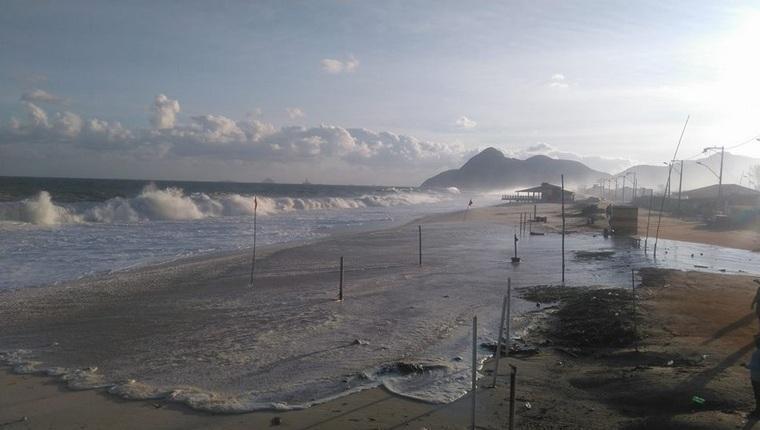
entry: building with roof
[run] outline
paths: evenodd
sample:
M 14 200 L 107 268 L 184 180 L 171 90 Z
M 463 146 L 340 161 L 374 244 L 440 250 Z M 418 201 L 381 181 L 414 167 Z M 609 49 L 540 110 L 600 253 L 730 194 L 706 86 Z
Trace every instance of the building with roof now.
M 560 203 L 562 200 L 562 194 L 563 192 L 562 187 L 544 182 L 540 186 L 516 191 L 517 196 L 524 197 L 534 201 L 549 203 Z M 564 192 L 564 199 L 566 203 L 574 200 L 574 193 L 565 189 Z

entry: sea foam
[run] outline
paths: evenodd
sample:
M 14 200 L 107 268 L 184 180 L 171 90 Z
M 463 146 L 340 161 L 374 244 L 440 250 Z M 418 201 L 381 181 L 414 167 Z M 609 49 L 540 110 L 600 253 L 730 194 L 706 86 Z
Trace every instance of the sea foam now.
M 99 203 L 62 206 L 55 203 L 49 192 L 41 191 L 36 196 L 20 201 L 0 204 L 0 221 L 49 226 L 84 222 L 105 223 L 131 223 L 151 221 L 170 221 L 193 220 L 215 217 L 254 215 L 254 197 L 231 193 L 218 194 L 194 193 L 188 194 L 176 187 L 158 188 L 150 183 L 138 195 L 130 198 L 116 197 Z M 350 197 L 257 197 L 259 214 L 264 216 L 277 213 L 307 210 L 350 209 L 436 203 L 460 193 L 454 188 L 436 192 L 409 191 L 390 188 L 376 194 L 367 194 Z

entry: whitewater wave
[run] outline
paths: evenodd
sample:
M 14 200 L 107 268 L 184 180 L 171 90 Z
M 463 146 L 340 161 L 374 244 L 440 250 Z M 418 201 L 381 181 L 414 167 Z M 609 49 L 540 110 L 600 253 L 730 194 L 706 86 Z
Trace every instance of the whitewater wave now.
M 33 353 L 29 350 L 0 351 L 0 365 L 9 365 L 16 374 L 37 374 L 56 377 L 69 388 L 75 390 L 105 389 L 111 394 L 129 400 L 161 400 L 180 403 L 199 411 L 228 414 L 246 413 L 256 411 L 286 411 L 301 410 L 371 388 L 382 386 L 397 395 L 433 404 L 443 404 L 452 402 L 467 394 L 469 387 L 469 367 L 465 364 L 453 367 L 451 363 L 437 362 L 402 362 L 385 365 L 346 378 L 344 389 L 326 396 L 296 403 L 262 400 L 255 392 L 221 393 L 190 386 L 158 387 L 134 379 L 111 381 L 95 367 L 71 368 L 48 366 L 39 361 L 28 359 Z
M 0 204 L 0 221 L 50 226 L 85 222 L 108 223 L 132 223 L 150 221 L 168 221 L 195 220 L 213 217 L 254 215 L 254 197 L 235 194 L 210 195 L 203 193 L 186 194 L 182 189 L 173 187 L 160 189 L 151 184 L 145 187 L 137 197 L 128 198 L 116 197 L 98 204 L 64 206 L 56 205 L 47 191 L 41 191 L 35 196 L 21 201 Z M 351 197 L 326 197 L 308 198 L 286 197 L 257 197 L 259 215 L 266 215 L 303 210 L 350 209 L 436 203 L 459 193 L 459 189 L 454 188 L 441 192 L 424 192 L 389 189 L 381 193 Z

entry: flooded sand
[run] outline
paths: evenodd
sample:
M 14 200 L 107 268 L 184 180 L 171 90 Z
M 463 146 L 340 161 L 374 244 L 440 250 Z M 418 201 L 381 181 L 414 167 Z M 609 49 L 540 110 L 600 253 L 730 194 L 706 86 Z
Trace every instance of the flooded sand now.
M 519 247 L 523 260 L 518 266 L 507 262 L 512 254 L 513 224 L 454 219 L 423 219 L 423 267 L 417 265 L 417 223 L 384 231 L 343 235 L 312 244 L 280 250 L 258 262 L 254 289 L 248 287 L 250 254 L 242 253 L 186 261 L 117 273 L 101 278 L 45 287 L 3 292 L 0 307 L 0 341 L 6 360 L 14 362 L 20 371 L 40 371 L 64 375 L 73 388 L 108 386 L 113 393 L 130 398 L 168 398 L 205 411 L 238 412 L 265 409 L 299 409 L 356 391 L 382 385 L 397 394 L 434 403 L 448 403 L 466 394 L 470 327 L 472 315 L 479 315 L 481 342 L 493 341 L 507 277 L 512 277 L 514 285 L 557 284 L 560 280 L 559 235 L 548 230 L 545 236 L 523 236 Z M 630 241 L 578 233 L 567 236 L 567 285 L 630 285 L 630 270 L 645 266 L 684 268 L 707 262 L 710 270 L 757 271 L 756 255 L 750 252 L 660 240 L 657 262 Z M 345 300 L 337 303 L 338 275 L 337 266 L 340 255 L 346 257 Z M 601 251 L 612 253 L 603 259 L 575 258 L 575 251 Z M 515 316 L 534 306 L 530 303 L 514 299 Z

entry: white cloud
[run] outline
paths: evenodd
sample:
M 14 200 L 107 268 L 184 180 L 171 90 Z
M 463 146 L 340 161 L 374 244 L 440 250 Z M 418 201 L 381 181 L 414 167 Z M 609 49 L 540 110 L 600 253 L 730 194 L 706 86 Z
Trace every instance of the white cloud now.
M 34 104 L 30 102 L 23 102 L 24 109 L 26 111 L 30 126 L 34 128 L 48 128 L 48 117 L 45 111 L 41 108 Z
M 323 71 L 330 74 L 352 73 L 358 69 L 359 65 L 359 61 L 352 55 L 347 58 L 348 59 L 343 60 L 327 58 L 321 60 L 320 63 Z
M 386 173 L 391 169 L 402 171 L 411 167 L 430 169 L 417 173 L 422 175 L 458 165 L 467 152 L 460 145 L 428 141 L 388 132 L 377 132 L 361 128 L 349 128 L 327 125 L 315 127 L 288 126 L 279 128 L 250 116 L 240 122 L 221 115 L 211 114 L 192 116 L 188 123 L 177 123 L 174 116 L 179 109 L 179 103 L 160 94 L 155 101 L 151 128 L 127 129 L 117 122 L 109 122 L 95 118 L 83 119 L 79 115 L 66 111 L 53 114 L 50 121 L 44 109 L 24 101 L 28 119 L 23 123 L 13 119 L 9 125 L 0 128 L 0 145 L 19 145 L 24 146 L 45 145 L 47 151 L 52 148 L 84 149 L 93 156 L 110 153 L 141 159 L 166 157 L 214 160 L 233 162 L 271 163 L 312 162 L 344 163 L 345 168 L 355 169 L 364 166 L 382 167 L 377 172 Z
M 39 102 L 55 104 L 63 102 L 63 99 L 55 95 L 40 89 L 33 89 L 23 93 L 20 100 L 32 103 L 39 103 Z
M 53 129 L 59 134 L 70 137 L 76 137 L 82 131 L 83 121 L 79 116 L 73 113 L 65 111 L 56 113 L 53 118 Z
M 476 127 L 478 123 L 471 119 L 466 116 L 461 116 L 455 121 L 455 125 L 460 128 L 465 129 L 471 129 Z
M 160 94 L 155 97 L 153 104 L 151 106 L 151 123 L 155 129 L 165 129 L 174 127 L 176 116 L 180 109 L 179 101 L 170 99 L 165 94 Z
M 560 73 L 554 73 L 556 74 L 552 75 L 548 85 L 553 88 L 566 88 L 570 85 L 567 82 L 565 75 Z
M 302 118 L 306 115 L 305 114 L 302 109 L 301 109 L 297 107 L 287 107 L 286 110 L 288 117 L 292 120 Z

